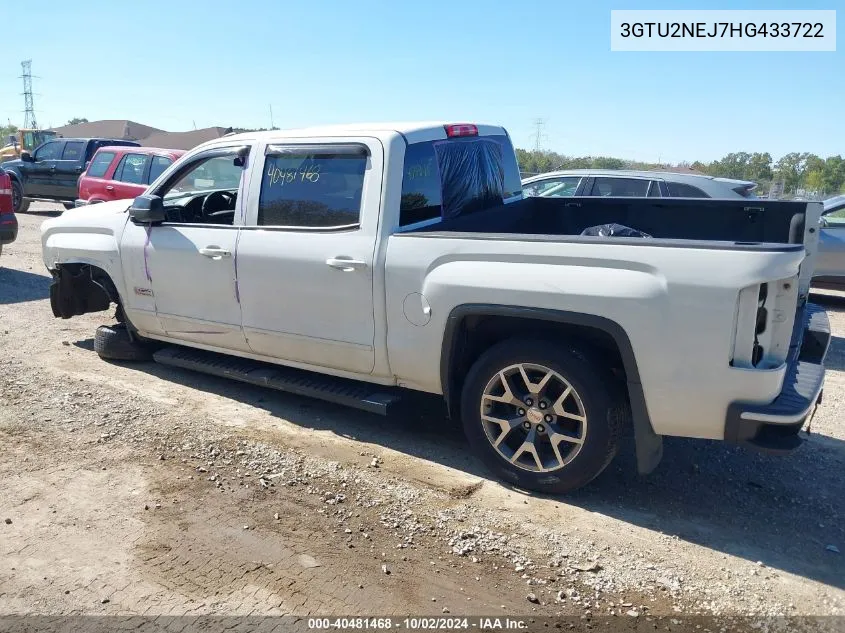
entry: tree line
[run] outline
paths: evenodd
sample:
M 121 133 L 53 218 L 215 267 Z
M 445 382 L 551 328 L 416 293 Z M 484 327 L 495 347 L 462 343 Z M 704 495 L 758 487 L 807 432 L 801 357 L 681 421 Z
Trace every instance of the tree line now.
M 784 194 L 795 194 L 801 191 L 811 195 L 825 196 L 845 191 L 845 159 L 840 155 L 831 156 L 825 159 L 808 152 L 790 152 L 775 162 L 769 152 L 731 152 L 721 159 L 710 162 L 696 161 L 692 163 L 685 162 L 672 165 L 626 160 L 614 157 L 596 156 L 575 157 L 563 155 L 556 152 L 516 149 L 520 170 L 526 176 L 555 170 L 578 169 L 618 169 L 651 170 L 691 169 L 706 175 L 752 181 L 758 183 L 757 193 L 767 193 L 774 183 L 782 185 Z

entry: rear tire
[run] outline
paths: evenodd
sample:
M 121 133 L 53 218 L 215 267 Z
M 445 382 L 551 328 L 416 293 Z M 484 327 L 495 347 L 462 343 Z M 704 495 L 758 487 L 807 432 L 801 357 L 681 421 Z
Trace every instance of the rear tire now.
M 131 339 L 128 331 L 124 325 L 119 324 L 112 326 L 101 326 L 96 329 L 94 340 L 94 349 L 101 358 L 107 360 L 130 361 L 149 361 L 152 357 L 150 349 L 138 341 Z
M 23 189 L 21 184 L 13 177 L 12 184 L 13 208 L 15 213 L 24 213 L 28 210 L 31 201 L 23 197 Z
M 65 210 L 69 210 L 75 208 L 75 204 L 70 202 L 63 202 L 62 204 Z
M 482 354 L 467 374 L 462 393 L 461 413 L 465 432 L 474 451 L 490 470 L 500 478 L 520 488 L 546 493 L 557 494 L 575 490 L 589 483 L 609 465 L 618 450 L 620 434 L 628 413 L 628 407 L 618 383 L 604 363 L 596 356 L 568 345 L 539 340 L 515 339 L 498 344 Z

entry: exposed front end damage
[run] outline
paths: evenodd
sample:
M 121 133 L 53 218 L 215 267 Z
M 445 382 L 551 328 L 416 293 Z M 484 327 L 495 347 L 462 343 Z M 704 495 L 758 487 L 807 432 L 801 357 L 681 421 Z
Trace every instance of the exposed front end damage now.
M 50 302 L 54 317 L 66 319 L 87 313 L 107 310 L 112 302 L 119 303 L 116 289 L 106 273 L 96 267 L 86 264 L 64 264 L 51 271 L 53 278 L 50 288 Z

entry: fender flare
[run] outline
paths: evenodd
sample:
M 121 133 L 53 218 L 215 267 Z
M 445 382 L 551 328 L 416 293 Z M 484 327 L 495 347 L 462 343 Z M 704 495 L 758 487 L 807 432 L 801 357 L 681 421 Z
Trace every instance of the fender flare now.
M 460 325 L 467 316 L 498 316 L 546 321 L 556 323 L 593 328 L 609 335 L 616 344 L 621 355 L 626 375 L 627 390 L 630 402 L 635 439 L 638 470 L 641 474 L 647 474 L 654 470 L 662 458 L 663 447 L 662 436 L 655 433 L 648 413 L 635 355 L 628 335 L 624 328 L 615 321 L 596 315 L 559 310 L 492 304 L 464 304 L 454 307 L 447 318 L 442 345 L 440 367 L 441 389 L 449 410 L 453 394 L 452 365 L 458 342 L 456 335 Z

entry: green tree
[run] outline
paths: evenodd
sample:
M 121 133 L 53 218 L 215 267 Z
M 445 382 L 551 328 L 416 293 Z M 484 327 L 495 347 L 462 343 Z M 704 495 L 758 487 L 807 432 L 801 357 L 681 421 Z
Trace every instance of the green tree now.
M 627 164 L 621 159 L 609 157 L 597 157 L 592 160 L 590 167 L 597 169 L 623 169 Z
M 772 169 L 772 159 L 771 154 L 767 152 L 763 153 L 755 152 L 750 156 L 745 177 L 749 180 L 757 182 L 766 181 L 771 181 L 773 176 Z
M 785 155 L 778 160 L 774 168 L 775 176 L 784 181 L 784 186 L 785 190 L 794 192 L 802 184 L 803 174 L 803 162 L 802 155 L 797 152 L 792 152 Z
M 66 125 L 74 125 L 82 123 L 87 123 L 90 121 L 86 118 L 74 117 L 68 121 Z
M 19 128 L 17 126 L 10 124 L 5 126 L 0 126 L 0 146 L 5 145 L 9 135 L 15 134 Z

